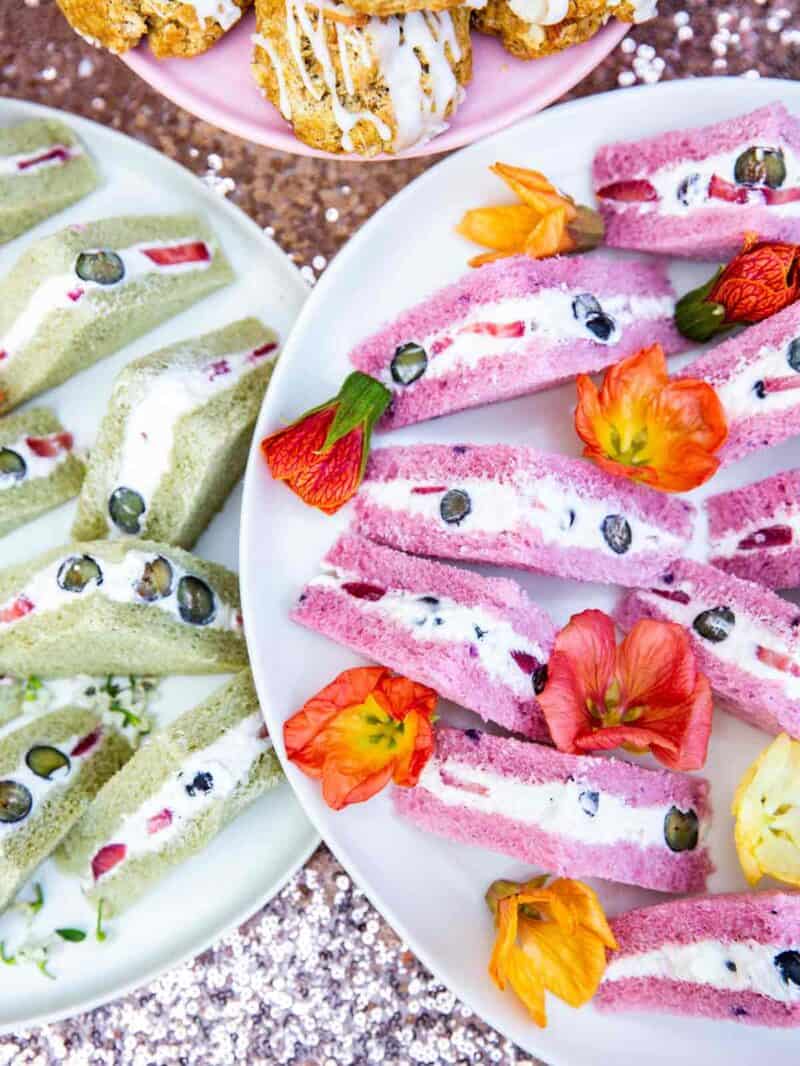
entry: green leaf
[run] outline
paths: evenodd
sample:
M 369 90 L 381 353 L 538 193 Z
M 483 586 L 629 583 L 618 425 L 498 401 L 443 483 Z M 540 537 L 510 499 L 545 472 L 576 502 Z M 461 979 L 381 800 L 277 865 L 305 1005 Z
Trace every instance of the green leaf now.
M 42 689 L 43 685 L 41 680 L 38 676 L 32 675 L 26 679 L 23 697 L 25 701 L 34 701 L 37 697 L 37 693 Z
M 675 321 L 678 329 L 684 337 L 704 343 L 720 332 L 730 330 L 734 324 L 725 322 L 726 309 L 724 305 L 707 299 L 724 270 L 722 266 L 708 282 L 684 295 L 676 304 Z
M 50 972 L 47 968 L 48 959 L 44 959 L 37 963 L 36 962 L 37 969 L 46 977 L 51 980 L 56 980 L 55 975 Z
M 74 928 L 58 928 L 54 932 L 65 941 L 78 943 L 84 941 L 86 938 L 86 932 L 82 930 Z
M 0 941 L 0 960 L 7 965 L 12 965 L 16 964 L 16 956 L 6 954 L 5 941 Z
M 335 401 L 336 413 L 322 449 L 323 453 L 329 451 L 335 444 L 358 426 L 363 426 L 364 436 L 360 473 L 363 474 L 369 452 L 369 446 L 372 428 L 387 408 L 392 398 L 391 391 L 374 378 L 355 370 L 345 380 Z
M 100 899 L 97 910 L 97 918 L 95 932 L 96 940 L 101 943 L 107 939 L 107 934 L 103 928 L 103 911 L 105 903 L 105 899 Z

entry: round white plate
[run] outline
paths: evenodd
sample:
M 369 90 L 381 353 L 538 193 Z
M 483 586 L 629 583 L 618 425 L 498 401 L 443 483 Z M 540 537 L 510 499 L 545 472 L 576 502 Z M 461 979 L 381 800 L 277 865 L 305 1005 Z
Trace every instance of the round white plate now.
M 711 79 L 679 82 L 606 94 L 556 107 L 450 157 L 409 186 L 367 224 L 328 269 L 299 318 L 263 410 L 255 439 L 335 393 L 348 368 L 347 350 L 386 319 L 462 273 L 475 249 L 452 231 L 464 208 L 510 199 L 486 167 L 496 160 L 539 168 L 578 199 L 590 199 L 590 161 L 599 144 L 719 120 L 779 98 L 800 111 L 800 85 L 786 81 Z M 550 996 L 548 1030 L 537 1030 L 513 996 L 496 991 L 487 974 L 493 927 L 482 896 L 492 879 L 530 874 L 531 869 L 497 854 L 451 843 L 412 828 L 394 815 L 387 795 L 337 814 L 323 806 L 318 785 L 287 765 L 288 775 L 304 806 L 335 853 L 425 963 L 484 1018 L 529 1051 L 552 1063 L 593 1066 L 602 1061 L 628 1066 L 682 1063 L 686 1066 L 751 1066 L 757 1055 L 767 1061 L 797 1057 L 796 1034 L 646 1014 L 599 1015 L 590 1005 L 576 1014 Z M 281 728 L 286 718 L 339 671 L 360 661 L 345 649 L 288 621 L 287 614 L 303 583 L 316 573 L 319 559 L 349 520 L 349 507 L 332 519 L 310 510 L 268 475 L 254 448 L 245 482 L 241 566 L 246 625 L 262 704 L 279 753 L 284 756 Z M 463 413 L 387 435 L 376 443 L 439 442 L 517 442 L 577 455 L 581 446 L 571 426 L 576 387 L 572 384 L 539 395 Z M 742 890 L 745 886 L 734 854 L 729 804 L 737 779 L 770 738 L 721 713 L 716 718 L 707 771 L 712 780 L 715 815 L 712 846 L 717 868 L 710 890 Z M 609 610 L 618 594 L 614 588 L 514 573 L 559 624 L 589 605 Z M 715 492 L 797 463 L 796 441 L 731 467 L 713 481 Z M 596 883 L 611 914 L 658 899 L 654 892 Z M 681 292 L 708 275 L 710 267 L 675 264 L 674 279 Z
M 202 853 L 176 871 L 133 909 L 109 926 L 109 938 L 100 945 L 91 935 L 81 944 L 65 944 L 52 961 L 56 980 L 50 981 L 31 966 L 0 967 L 0 1032 L 86 1010 L 146 981 L 161 970 L 203 950 L 225 930 L 242 922 L 262 906 L 309 856 L 320 840 L 286 784 L 259 800 Z M 248 314 L 258 315 L 286 338 L 308 292 L 296 268 L 254 222 L 183 168 L 136 141 L 86 120 L 18 101 L 0 100 L 0 126 L 36 116 L 64 118 L 89 146 L 104 179 L 94 194 L 0 248 L 0 277 L 10 269 L 33 239 L 73 222 L 123 214 L 194 211 L 207 218 L 236 269 L 237 282 L 197 304 L 114 355 L 32 402 L 52 406 L 82 447 L 91 444 L 118 371 L 132 359 L 173 342 L 216 328 Z M 82 899 L 76 880 L 61 875 L 49 861 L 33 879 L 43 883 L 46 901 L 34 930 L 40 935 L 62 926 L 89 928 L 94 915 Z M 74 501 L 0 540 L 0 563 L 7 566 L 69 540 Z M 198 543 L 196 553 L 236 569 L 241 488 L 237 489 Z M 155 711 L 163 724 L 211 693 L 225 678 L 175 678 L 164 682 Z M 0 916 L 0 939 L 13 937 L 18 926 L 17 915 Z M 31 898 L 30 887 L 20 896 Z

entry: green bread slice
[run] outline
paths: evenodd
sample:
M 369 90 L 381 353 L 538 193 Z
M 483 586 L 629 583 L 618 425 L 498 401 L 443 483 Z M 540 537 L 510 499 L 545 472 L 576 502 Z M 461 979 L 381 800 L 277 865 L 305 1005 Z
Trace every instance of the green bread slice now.
M 63 427 L 53 412 L 44 408 L 31 408 L 21 413 L 0 419 L 0 537 L 79 494 L 84 475 L 84 463 L 73 453 L 71 435 L 64 433 Z M 20 469 L 15 473 L 4 473 L 3 458 L 21 462 Z M 55 453 L 52 457 L 35 454 L 44 446 L 50 446 Z M 33 438 L 33 448 L 29 442 L 28 438 Z
M 0 673 L 20 677 L 70 677 L 80 674 L 99 675 L 126 674 L 149 675 L 226 673 L 244 668 L 248 662 L 241 622 L 238 578 L 228 570 L 169 545 L 132 539 L 73 543 L 50 551 L 25 564 L 0 571 Z M 159 591 L 152 582 L 154 571 L 170 575 Z M 74 592 L 63 585 L 75 586 L 79 574 L 90 575 L 88 583 Z M 147 588 L 142 583 L 148 574 L 151 579 Z
M 0 678 L 0 727 L 19 716 L 23 710 L 23 700 L 25 683 L 21 680 L 3 674 Z
M 99 183 L 99 178 L 85 145 L 65 123 L 51 119 L 34 119 L 0 129 L 0 244 L 7 242 L 55 213 L 80 200 L 94 190 Z M 49 153 L 54 153 L 51 160 L 44 159 Z
M 80 875 L 88 898 L 96 904 L 103 900 L 108 913 L 120 913 L 180 863 L 199 852 L 251 802 L 283 780 L 282 770 L 264 730 L 259 704 L 249 671 L 243 671 L 206 701 L 183 715 L 167 728 L 151 736 L 119 774 L 104 787 L 62 845 L 57 858 L 65 868 Z M 201 782 L 203 789 L 197 785 L 197 774 L 210 776 Z
M 29 246 L 0 285 L 0 414 L 30 397 L 65 380 L 132 341 L 233 279 L 233 272 L 220 245 L 204 221 L 195 215 L 129 216 L 69 226 Z M 78 256 L 108 252 L 123 260 L 124 275 L 115 282 L 101 283 L 78 276 L 78 269 L 87 274 L 87 263 Z M 205 257 L 189 263 L 158 263 L 153 260 L 179 254 L 178 249 Z
M 127 741 L 115 731 L 101 726 L 96 715 L 85 709 L 67 708 L 36 719 L 4 734 L 0 740 L 0 819 L 6 819 L 12 814 L 8 798 L 26 789 L 31 799 L 29 814 L 17 821 L 0 820 L 0 911 L 8 906 L 24 882 L 42 861 L 50 855 L 85 811 L 102 786 L 130 757 L 132 750 Z M 44 745 L 66 757 L 65 764 L 48 778 L 34 771 L 26 760 L 33 750 Z
M 91 456 L 72 532 L 76 540 L 133 534 L 190 549 L 226 499 L 245 468 L 255 423 L 273 368 L 278 336 L 255 318 L 248 318 L 206 335 L 181 342 L 130 363 L 118 377 Z M 136 501 L 135 514 L 112 517 L 114 502 L 122 492 Z

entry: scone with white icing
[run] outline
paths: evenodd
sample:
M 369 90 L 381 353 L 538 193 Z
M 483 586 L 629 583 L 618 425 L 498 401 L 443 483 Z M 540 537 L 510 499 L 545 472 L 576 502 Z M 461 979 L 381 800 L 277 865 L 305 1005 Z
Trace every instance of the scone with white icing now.
M 242 626 L 237 576 L 220 565 L 204 561 L 178 548 L 147 541 L 128 539 L 71 544 L 51 550 L 30 562 L 0 571 L 0 673 L 14 676 L 69 677 L 79 674 L 133 674 L 148 675 L 224 673 L 244 668 L 248 661 Z
M 203 53 L 237 22 L 253 0 L 58 0 L 59 6 L 73 28 L 85 39 L 94 45 L 104 47 L 118 54 L 135 47 L 145 35 L 152 51 L 157 57 L 189 57 Z
M 102 900 L 108 913 L 119 914 L 174 868 L 200 851 L 252 801 L 281 782 L 283 775 L 269 739 L 249 672 L 245 670 L 202 704 L 180 716 L 171 726 L 155 734 L 101 792 L 62 846 L 58 858 L 66 868 L 81 875 L 85 895 L 96 904 Z
M 312 147 L 334 153 L 352 152 L 369 157 L 381 152 L 395 153 L 428 141 L 447 128 L 447 121 L 463 99 L 463 86 L 470 80 L 472 60 L 467 7 L 438 12 L 418 11 L 386 18 L 369 17 L 336 0 L 258 0 L 253 72 L 258 85 L 292 125 L 297 138 Z
M 473 18 L 475 28 L 480 32 L 500 37 L 504 46 L 511 54 L 523 59 L 533 59 L 558 52 L 587 40 L 594 36 L 611 17 L 616 17 L 623 21 L 637 23 L 648 20 L 656 14 L 656 0 L 487 0 L 484 7 L 475 11 Z
M 190 549 L 227 497 L 244 470 L 255 423 L 272 370 L 279 340 L 274 332 L 253 317 L 197 338 L 186 340 L 130 363 L 119 375 L 91 457 L 72 533 L 76 540 L 136 535 Z
M 53 412 L 45 408 L 30 408 L 21 413 L 0 419 L 0 537 L 76 496 L 80 490 L 84 474 L 84 463 L 75 455 L 73 435 L 65 430 Z

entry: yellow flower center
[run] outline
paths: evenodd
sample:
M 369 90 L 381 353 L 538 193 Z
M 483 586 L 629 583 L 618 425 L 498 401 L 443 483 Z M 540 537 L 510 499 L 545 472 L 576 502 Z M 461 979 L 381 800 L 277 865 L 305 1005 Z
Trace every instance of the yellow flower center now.
M 406 721 L 396 719 L 383 708 L 371 693 L 362 704 L 353 705 L 339 714 L 329 727 L 331 746 L 365 768 L 378 769 L 384 766 L 390 761 L 405 754 L 414 743 L 414 729 L 408 729 Z

